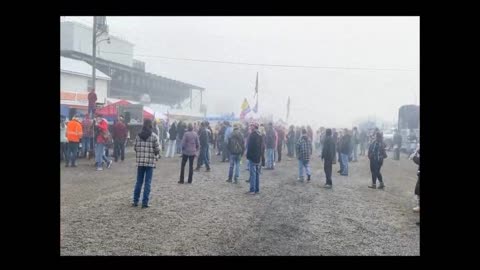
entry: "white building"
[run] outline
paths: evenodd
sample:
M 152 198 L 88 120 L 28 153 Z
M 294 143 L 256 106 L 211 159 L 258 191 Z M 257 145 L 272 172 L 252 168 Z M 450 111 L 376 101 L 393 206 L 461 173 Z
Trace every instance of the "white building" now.
M 88 55 L 92 55 L 92 28 L 77 22 L 66 21 L 68 22 L 61 22 L 60 27 L 60 37 L 61 45 L 60 43 L 61 50 L 81 52 Z M 103 41 L 97 43 L 97 58 L 100 58 L 131 67 L 133 67 L 133 54 L 134 44 L 120 38 L 110 35 L 104 35 L 98 38 L 99 41 L 108 37 L 111 42 Z
M 77 106 L 83 107 L 88 105 L 88 90 L 92 84 L 92 66 L 85 62 L 64 57 L 60 57 L 60 88 L 61 104 Z M 105 103 L 108 95 L 108 88 L 111 78 L 97 69 L 96 72 L 96 87 L 97 103 Z

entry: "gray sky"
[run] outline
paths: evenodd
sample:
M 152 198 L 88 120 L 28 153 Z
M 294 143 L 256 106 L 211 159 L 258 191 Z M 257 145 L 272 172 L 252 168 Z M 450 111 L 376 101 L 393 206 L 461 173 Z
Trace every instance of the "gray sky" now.
M 398 108 L 405 104 L 419 104 L 419 17 L 106 17 L 111 34 L 122 37 L 135 44 L 133 57 L 146 62 L 147 71 L 207 88 L 203 100 L 207 105 L 209 113 L 240 113 L 240 107 L 244 98 L 248 99 L 252 108 L 256 72 L 259 71 L 259 109 L 262 114 L 270 114 L 285 119 L 287 98 L 291 96 L 290 122 L 301 124 L 311 123 L 317 126 L 351 127 L 355 120 L 372 116 L 389 121 L 397 118 Z M 410 69 L 414 71 L 385 71 L 294 68 L 250 66 L 180 61 L 157 58 L 149 56 L 159 56 L 253 63 L 290 65 Z M 67 17 L 67 19 L 91 24 L 93 17 Z

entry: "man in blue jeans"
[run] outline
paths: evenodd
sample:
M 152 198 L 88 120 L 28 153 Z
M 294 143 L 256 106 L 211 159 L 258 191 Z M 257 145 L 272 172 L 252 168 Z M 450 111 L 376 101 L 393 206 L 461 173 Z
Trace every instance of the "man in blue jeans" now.
M 259 193 L 259 174 L 263 143 L 263 139 L 259 131 L 259 125 L 256 123 L 252 123 L 251 126 L 252 131 L 249 137 L 247 144 L 247 158 L 250 162 L 249 170 L 250 172 L 250 190 L 246 194 L 254 195 Z
M 305 168 L 307 176 L 307 181 L 311 181 L 311 173 L 309 163 L 310 158 L 312 154 L 312 144 L 307 134 L 307 130 L 306 129 L 302 129 L 301 134 L 301 136 L 296 145 L 296 150 L 298 161 L 299 175 L 298 180 L 301 182 L 305 181 L 304 180 L 304 176 L 303 169 Z
M 237 184 L 238 182 L 240 166 L 240 161 L 245 149 L 243 136 L 239 129 L 238 125 L 234 123 L 234 129 L 228 141 L 228 149 L 230 153 L 230 162 L 229 173 L 227 182 L 232 182 L 233 172 L 235 166 L 235 174 L 234 183 Z
M 342 172 L 341 170 L 340 175 L 344 176 L 348 176 L 348 167 L 349 157 L 352 153 L 352 149 L 351 136 L 348 130 L 349 129 L 344 129 L 344 134 L 341 139 L 340 144 L 340 155 L 342 167 Z
M 132 207 L 137 207 L 139 201 L 142 185 L 144 185 L 142 204 L 142 208 L 148 208 L 149 197 L 153 170 L 156 166 L 156 158 L 160 153 L 160 148 L 158 136 L 152 132 L 153 127 L 152 120 L 148 119 L 145 119 L 141 132 L 136 137 L 134 145 L 134 149 L 136 153 L 137 173 L 137 179 L 134 190 Z

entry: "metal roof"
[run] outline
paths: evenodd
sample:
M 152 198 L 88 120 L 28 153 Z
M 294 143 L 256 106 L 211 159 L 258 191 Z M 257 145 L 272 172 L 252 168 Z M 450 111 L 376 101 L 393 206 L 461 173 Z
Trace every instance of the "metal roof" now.
M 91 78 L 92 74 L 92 66 L 89 64 L 83 61 L 73 59 L 60 56 L 60 68 L 61 72 L 87 77 Z M 102 72 L 97 69 L 96 70 L 96 79 L 112 80 L 111 79 L 111 78 Z

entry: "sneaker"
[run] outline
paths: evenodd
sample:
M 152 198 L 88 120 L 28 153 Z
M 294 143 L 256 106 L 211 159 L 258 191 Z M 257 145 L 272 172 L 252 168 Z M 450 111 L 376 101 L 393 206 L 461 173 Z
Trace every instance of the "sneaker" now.
M 371 184 L 373 185 L 368 186 L 368 188 L 376 189 L 376 184 Z
M 103 168 L 101 167 L 97 167 L 96 171 L 103 171 Z
M 323 187 L 327 189 L 331 189 L 332 187 L 332 185 L 327 184 L 326 183 Z
M 232 182 L 232 179 L 227 179 L 226 182 Z
M 131 207 L 132 206 L 133 207 L 137 207 L 138 205 L 138 203 L 132 203 Z
M 111 168 L 113 162 L 111 159 L 108 163 L 107 168 Z
M 414 213 L 415 212 L 419 212 L 420 211 L 420 207 L 418 206 L 417 206 L 413 208 Z
M 384 186 L 383 182 L 380 182 L 379 187 L 378 185 L 378 189 L 384 189 L 385 185 Z
M 184 184 L 184 181 L 178 181 L 178 184 Z
M 236 182 L 238 182 L 238 177 L 235 177 L 234 180 Z

